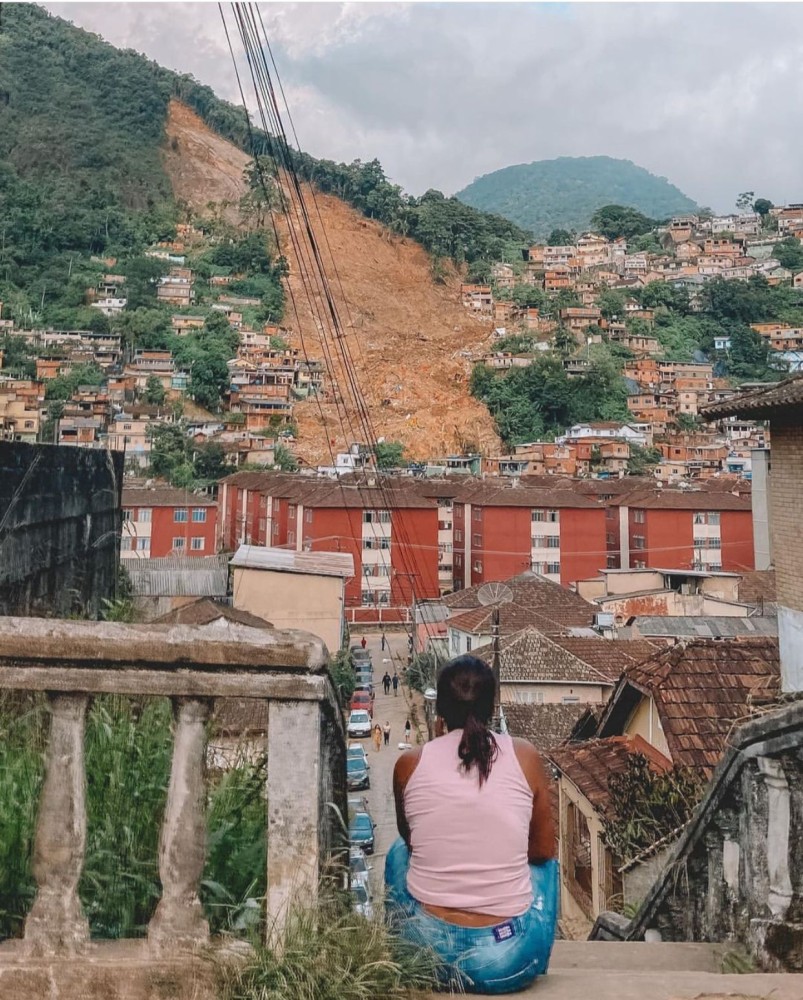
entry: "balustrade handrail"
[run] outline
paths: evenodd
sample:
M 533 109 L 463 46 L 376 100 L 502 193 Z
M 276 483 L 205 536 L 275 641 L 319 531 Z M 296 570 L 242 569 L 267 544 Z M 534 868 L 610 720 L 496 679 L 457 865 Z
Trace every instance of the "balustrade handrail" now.
M 34 847 L 33 870 L 38 892 L 25 922 L 24 945 L 36 953 L 81 952 L 89 940 L 89 928 L 78 895 L 86 842 L 84 743 L 86 716 L 91 696 L 102 693 L 171 697 L 175 724 L 170 781 L 160 840 L 159 865 L 162 895 L 148 930 L 149 942 L 158 948 L 197 947 L 209 940 L 198 892 L 205 856 L 205 798 L 206 726 L 215 699 L 243 698 L 267 700 L 268 878 L 266 925 L 272 935 L 280 934 L 291 902 L 314 902 L 320 875 L 344 837 L 335 817 L 346 812 L 344 723 L 327 669 L 328 654 L 322 639 L 300 630 L 253 629 L 235 623 L 202 625 L 145 625 L 7 617 L 0 619 L 0 689 L 46 692 L 51 720 Z

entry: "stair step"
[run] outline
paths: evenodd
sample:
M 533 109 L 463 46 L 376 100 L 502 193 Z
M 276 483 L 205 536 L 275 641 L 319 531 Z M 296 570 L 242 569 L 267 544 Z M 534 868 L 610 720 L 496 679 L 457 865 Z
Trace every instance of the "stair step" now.
M 801 1000 L 803 996 L 803 974 L 718 974 L 702 972 L 645 972 L 605 970 L 595 973 L 591 970 L 556 969 L 517 996 L 534 1000 L 652 1000 Z
M 550 970 L 586 970 L 596 972 L 603 970 L 648 972 L 673 971 L 721 973 L 723 956 L 734 948 L 725 945 L 702 943 L 576 941 L 555 941 L 550 966 Z

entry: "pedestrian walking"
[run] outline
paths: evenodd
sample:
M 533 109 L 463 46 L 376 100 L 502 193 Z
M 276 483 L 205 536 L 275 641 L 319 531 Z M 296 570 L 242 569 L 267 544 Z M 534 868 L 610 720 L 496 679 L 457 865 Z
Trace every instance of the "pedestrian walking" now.
M 389 721 L 386 720 L 383 729 L 384 746 L 389 746 L 390 735 L 391 729 Z
M 405 742 L 410 744 L 411 736 L 411 723 L 408 717 L 406 722 L 404 731 L 405 735 Z
M 366 636 L 363 636 L 360 643 L 362 649 L 365 649 L 367 645 L 367 641 L 365 637 Z
M 391 678 L 388 672 L 386 671 L 382 679 L 382 683 L 385 695 L 389 695 L 390 691 L 391 683 Z
M 385 636 L 384 632 L 382 632 L 381 637 L 381 651 L 385 651 L 387 644 L 386 636 Z
M 398 692 L 399 680 L 397 673 L 394 670 L 394 674 L 392 678 L 392 684 L 394 693 L 394 697 L 396 697 Z
M 382 730 L 379 724 L 377 723 L 373 731 L 373 740 L 376 752 L 380 751 L 382 740 Z

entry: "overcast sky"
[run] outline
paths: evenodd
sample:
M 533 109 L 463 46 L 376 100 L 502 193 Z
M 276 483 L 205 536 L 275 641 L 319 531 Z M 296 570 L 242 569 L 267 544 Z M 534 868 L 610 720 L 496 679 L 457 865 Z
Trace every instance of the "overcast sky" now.
M 803 4 L 666 4 L 350 3 L 302 4 L 270 2 L 260 5 L 303 149 L 315 155 L 340 160 L 380 158 L 388 176 L 416 195 L 433 186 L 451 194 L 475 177 L 507 165 L 565 155 L 605 155 L 626 158 L 670 180 L 699 203 L 730 211 L 737 193 L 748 188 L 776 202 L 803 200 L 801 107 L 803 103 Z M 236 99 L 236 84 L 216 3 L 80 3 L 45 3 L 45 7 L 119 46 L 132 47 L 172 69 L 190 73 L 228 99 Z

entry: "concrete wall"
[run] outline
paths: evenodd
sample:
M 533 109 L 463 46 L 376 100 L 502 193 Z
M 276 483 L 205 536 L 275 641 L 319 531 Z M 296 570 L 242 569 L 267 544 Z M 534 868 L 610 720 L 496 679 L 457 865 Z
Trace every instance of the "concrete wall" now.
M 624 735 L 631 736 L 640 736 L 652 746 L 671 760 L 671 754 L 661 724 L 659 715 L 652 698 L 644 697 L 639 703 L 624 728 Z
M 770 538 L 770 527 L 768 501 L 768 495 L 770 471 L 770 449 L 752 449 L 751 453 L 752 469 L 752 506 L 755 570 L 768 570 L 772 564 Z
M 567 700 L 593 704 L 600 704 L 606 701 L 612 690 L 612 685 L 598 684 L 580 684 L 540 682 L 526 682 L 502 681 L 500 688 L 500 696 L 503 703 L 531 703 L 560 704 Z
M 256 569 L 235 568 L 233 583 L 233 607 L 250 612 L 269 621 L 277 628 L 302 628 L 320 637 L 333 655 L 341 648 L 344 620 L 344 583 L 341 577 L 321 576 Z
M 121 526 L 122 453 L 73 447 L 0 442 L 0 615 L 63 616 L 80 612 L 98 618 L 103 600 L 114 598 Z

